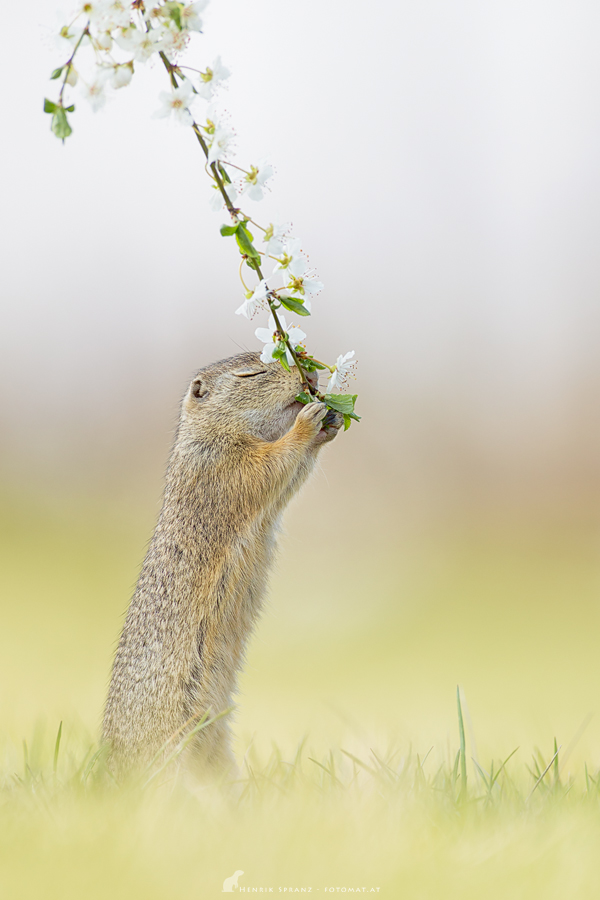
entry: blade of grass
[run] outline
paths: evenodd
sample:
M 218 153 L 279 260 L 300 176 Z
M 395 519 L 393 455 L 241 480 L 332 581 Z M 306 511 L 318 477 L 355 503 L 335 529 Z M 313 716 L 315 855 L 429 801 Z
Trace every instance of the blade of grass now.
M 82 774 L 81 780 L 84 785 L 87 781 L 96 763 L 105 750 L 104 746 L 100 746 L 91 758 Z
M 527 797 L 525 802 L 528 803 L 528 802 L 535 791 L 542 781 L 545 776 L 552 766 L 558 756 L 562 745 L 557 748 L 557 749 L 554 755 L 548 764 L 535 783 L 532 789 Z
M 492 778 L 492 774 L 488 774 L 479 764 L 472 756 L 472 761 L 474 765 L 488 792 L 488 796 L 491 792 L 492 786 L 493 785 Z
M 455 758 L 451 776 L 452 784 L 455 785 L 458 778 L 458 771 L 460 760 L 460 749 L 457 753 Z
M 143 784 L 144 789 L 176 759 L 180 756 L 196 734 L 202 730 L 230 713 L 236 707 L 231 707 L 206 720 L 206 714 L 203 715 L 199 723 L 191 729 L 175 750 L 157 770 L 151 774 L 149 778 Z
M 419 760 L 418 753 L 417 756 L 417 761 L 418 767 L 422 770 L 429 756 L 433 749 L 433 745 L 432 745 L 424 756 L 422 761 Z
M 335 774 L 328 768 L 324 765 L 311 757 L 307 758 L 325 771 L 332 781 L 334 783 L 341 786 L 341 783 Z
M 355 763 L 355 764 L 369 772 L 371 775 L 376 776 L 377 774 L 376 770 L 372 768 L 362 761 L 357 757 L 340 747 L 341 752 Z
M 59 724 L 58 730 L 55 743 L 53 761 L 53 775 L 56 780 L 59 754 L 61 742 L 62 732 L 62 727 L 63 723 L 62 720 Z
M 379 766 L 382 772 L 387 775 L 389 774 L 394 782 L 398 780 L 398 773 L 394 770 L 378 756 L 371 747 L 371 753 L 375 759 Z
M 555 787 L 559 785 L 560 781 L 559 775 L 558 756 L 558 749 L 557 740 L 554 736 L 554 783 Z
M 460 748 L 460 766 L 461 782 L 459 794 L 459 800 L 466 799 L 467 787 L 466 749 L 465 735 L 460 693 L 460 688 L 457 684 L 457 701 Z
M 513 750 L 500 766 L 492 780 L 492 788 L 495 783 L 498 777 L 508 762 L 517 751 L 518 751 L 519 747 L 518 747 Z

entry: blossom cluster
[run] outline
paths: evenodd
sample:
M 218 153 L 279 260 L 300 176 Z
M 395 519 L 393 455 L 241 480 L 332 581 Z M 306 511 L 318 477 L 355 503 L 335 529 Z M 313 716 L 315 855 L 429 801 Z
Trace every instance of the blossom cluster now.
M 50 77 L 62 83 L 57 102 L 45 99 L 44 111 L 52 115 L 51 130 L 63 141 L 73 132 L 67 115 L 75 111 L 74 104 L 66 104 L 65 93 L 76 88 L 97 112 L 105 103 L 110 92 L 127 86 L 138 69 L 159 60 L 168 74 L 170 89 L 160 93 L 155 118 L 170 118 L 193 131 L 206 157 L 206 170 L 212 182 L 210 206 L 215 211 L 227 210 L 232 224 L 220 227 L 222 236 L 234 236 L 241 256 L 240 274 L 245 298 L 235 313 L 250 319 L 260 312 L 268 314 L 268 326 L 256 328 L 255 335 L 263 343 L 262 362 L 298 367 L 305 390 L 298 396 L 304 403 L 319 399 L 344 415 L 346 427 L 358 417 L 354 412 L 355 395 L 332 393 L 347 384 L 354 367 L 354 350 L 340 356 L 332 366 L 307 353 L 305 332 L 297 325 L 287 325 L 282 309 L 304 318 L 311 315 L 313 301 L 323 287 L 289 224 L 273 224 L 263 227 L 237 205 L 241 200 L 262 201 L 274 173 L 271 164 L 265 158 L 245 168 L 234 161 L 235 134 L 219 105 L 219 94 L 231 74 L 218 57 L 200 70 L 183 64 L 182 59 L 194 33 L 202 31 L 202 13 L 209 0 L 183 3 L 172 0 L 86 0 L 74 12 L 70 22 L 62 26 L 56 40 L 66 60 Z M 326 394 L 320 394 L 309 382 L 306 374 L 318 370 L 329 371 Z M 81 50 L 91 49 L 94 58 L 91 70 L 83 68 Z M 259 281 L 250 286 L 242 274 L 244 264 L 252 271 L 245 276 Z M 251 228 L 261 232 L 262 244 L 258 249 Z M 268 264 L 271 273 L 263 273 Z

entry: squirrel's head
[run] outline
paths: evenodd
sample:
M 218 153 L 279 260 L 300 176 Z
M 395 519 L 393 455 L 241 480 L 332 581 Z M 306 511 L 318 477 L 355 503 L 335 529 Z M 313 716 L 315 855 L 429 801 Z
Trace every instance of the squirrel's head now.
M 302 405 L 294 399 L 302 389 L 299 371 L 294 367 L 287 373 L 279 362 L 266 364 L 261 361 L 259 353 L 247 352 L 219 361 L 200 370 L 191 383 L 183 402 L 182 413 L 182 423 L 192 432 L 201 437 L 217 433 L 251 434 L 269 441 L 277 440 L 290 429 Z M 316 375 L 311 375 L 312 384 L 316 384 Z

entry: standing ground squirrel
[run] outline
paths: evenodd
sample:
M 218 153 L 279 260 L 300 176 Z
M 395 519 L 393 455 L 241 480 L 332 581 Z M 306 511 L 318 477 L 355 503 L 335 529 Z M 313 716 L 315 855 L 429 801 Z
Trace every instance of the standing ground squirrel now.
M 167 471 L 163 505 L 126 618 L 116 654 L 104 717 L 103 736 L 116 769 L 147 764 L 176 732 L 190 728 L 204 713 L 215 715 L 229 708 L 246 644 L 261 607 L 274 550 L 278 521 L 286 504 L 310 474 L 321 446 L 335 437 L 343 422 L 341 414 L 328 412 L 323 402 L 302 405 L 294 399 L 301 387 L 298 370 L 286 372 L 280 364 L 262 364 L 258 353 L 243 353 L 201 369 L 184 397 L 178 429 Z M 234 767 L 226 716 L 195 734 L 185 751 L 187 767 L 224 772 Z

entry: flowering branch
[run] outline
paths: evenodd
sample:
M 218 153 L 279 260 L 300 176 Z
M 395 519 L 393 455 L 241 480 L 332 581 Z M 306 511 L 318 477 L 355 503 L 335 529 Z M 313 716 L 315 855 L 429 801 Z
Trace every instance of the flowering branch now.
M 277 332 L 285 344 L 300 374 L 302 384 L 310 394 L 314 390 L 308 379 L 307 372 L 303 369 L 298 356 L 293 348 L 276 312 L 277 308 L 272 299 L 272 294 L 267 294 L 266 299 L 277 328 Z M 234 207 L 230 200 L 216 163 L 212 162 L 210 166 L 215 181 L 223 197 L 225 205 L 237 227 L 244 221 L 239 216 L 239 210 Z M 178 88 L 175 72 L 179 72 L 179 68 L 170 63 L 164 53 L 160 51 L 160 56 L 170 76 L 173 88 Z M 209 149 L 197 123 L 194 120 L 192 128 L 207 159 L 209 159 Z M 254 268 L 261 282 L 265 279 L 260 266 L 257 261 Z
M 258 285 L 251 291 L 240 274 L 246 293 L 244 302 L 235 312 L 250 319 L 261 309 L 269 313 L 268 328 L 257 328 L 255 334 L 265 344 L 260 359 L 266 363 L 280 363 L 288 372 L 293 364 L 299 371 L 303 390 L 296 399 L 306 403 L 321 399 L 330 409 L 343 413 L 346 429 L 358 417 L 354 411 L 356 395 L 331 393 L 336 389 L 345 386 L 354 368 L 354 350 L 339 357 L 334 365 L 324 363 L 307 353 L 304 342 L 306 335 L 298 326 L 287 326 L 282 308 L 303 317 L 311 316 L 311 298 L 324 287 L 309 268 L 299 240 L 290 236 L 290 227 L 270 224 L 266 229 L 235 205 L 239 193 L 255 201 L 262 199 L 274 169 L 264 161 L 247 169 L 231 162 L 231 145 L 234 135 L 212 104 L 229 73 L 218 58 L 203 71 L 178 64 L 179 55 L 187 48 L 192 33 L 202 30 L 201 13 L 208 0 L 185 4 L 176 0 L 84 0 L 71 24 L 62 28 L 58 37 L 64 48 L 71 51 L 66 63 L 52 73 L 51 78 L 58 79 L 64 73 L 57 103 L 45 99 L 43 111 L 52 114 L 51 130 L 63 141 L 73 133 L 66 114 L 75 111 L 74 105 L 64 107 L 63 98 L 66 86 L 82 85 L 84 94 L 95 111 L 105 103 L 108 82 L 115 90 L 130 83 L 136 65 L 159 57 L 169 77 L 171 93 L 160 93 L 161 106 L 154 117 L 170 117 L 192 129 L 206 159 L 206 169 L 216 193 L 210 204 L 214 210 L 227 209 L 232 224 L 220 226 L 222 236 L 234 236 L 242 260 L 258 277 Z M 94 51 L 95 65 L 91 78 L 86 80 L 73 63 L 86 38 Z M 323 394 L 309 381 L 309 373 L 329 371 L 327 393 Z M 204 123 L 193 118 L 190 108 L 199 98 L 210 102 Z M 263 231 L 264 252 L 256 249 L 249 223 Z M 277 263 L 270 277 L 263 274 L 263 266 L 268 257 Z M 284 284 L 278 288 L 269 283 L 277 276 L 283 276 Z M 192 81 L 181 69 L 196 73 L 200 77 Z M 83 17 L 86 25 L 79 28 L 73 26 Z M 125 53 L 125 59 L 119 57 L 119 50 Z

